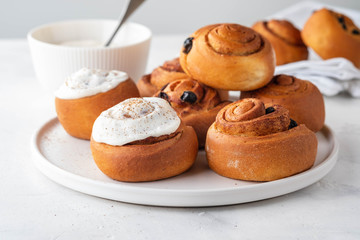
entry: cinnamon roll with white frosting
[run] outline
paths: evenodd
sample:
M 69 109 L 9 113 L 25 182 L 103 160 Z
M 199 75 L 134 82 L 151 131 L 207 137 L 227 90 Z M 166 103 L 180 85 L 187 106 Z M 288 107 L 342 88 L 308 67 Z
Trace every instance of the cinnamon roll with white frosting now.
M 58 118 L 61 124 L 69 135 L 83 139 L 90 140 L 92 128 L 94 122 L 101 112 L 111 107 L 128 98 L 135 97 L 139 97 L 138 89 L 132 79 L 124 72 L 114 70 L 110 71 L 104 70 L 83 68 L 69 76 L 64 83 L 55 93 L 55 105 Z
M 193 128 L 184 124 L 171 107 L 168 102 L 159 98 L 151 97 L 149 98 L 130 98 L 101 113 L 94 124 L 91 141 L 91 151 L 96 164 L 102 172 L 111 178 L 119 181 L 136 182 L 157 180 L 171 177 L 182 173 L 190 168 L 193 164 L 196 158 L 198 149 L 198 143 L 196 134 Z

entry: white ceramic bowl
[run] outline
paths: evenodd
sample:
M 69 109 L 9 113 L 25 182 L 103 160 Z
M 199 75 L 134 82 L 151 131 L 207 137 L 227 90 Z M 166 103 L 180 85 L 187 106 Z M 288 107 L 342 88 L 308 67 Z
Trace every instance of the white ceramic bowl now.
M 38 27 L 30 31 L 27 36 L 29 44 L 36 76 L 41 85 L 46 89 L 53 92 L 63 83 L 66 77 L 84 67 L 108 70 L 118 70 L 126 72 L 135 82 L 145 73 L 152 34 L 148 27 L 135 23 L 128 23 L 124 24 L 109 47 L 104 47 L 105 43 L 111 35 L 115 29 L 117 24 L 117 20 L 75 20 L 52 23 Z M 64 42 L 77 41 L 90 41 L 100 43 L 96 46 L 76 46 L 62 45 Z

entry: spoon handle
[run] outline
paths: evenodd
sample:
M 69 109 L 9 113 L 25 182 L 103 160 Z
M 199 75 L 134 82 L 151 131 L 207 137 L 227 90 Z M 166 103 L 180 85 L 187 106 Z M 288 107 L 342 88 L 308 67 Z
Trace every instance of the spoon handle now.
M 128 3 L 124 13 L 121 16 L 117 27 L 112 35 L 105 45 L 105 47 L 108 47 L 111 43 L 118 31 L 123 24 L 132 14 L 145 0 L 128 0 Z

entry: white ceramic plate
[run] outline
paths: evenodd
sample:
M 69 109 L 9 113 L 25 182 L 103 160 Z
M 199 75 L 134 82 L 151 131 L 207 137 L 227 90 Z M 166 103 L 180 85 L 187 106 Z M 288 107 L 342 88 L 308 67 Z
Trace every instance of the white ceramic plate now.
M 322 178 L 332 169 L 336 162 L 339 148 L 338 143 L 329 127 L 324 127 L 317 135 L 319 143 L 317 159 L 314 166 L 308 171 L 280 180 L 269 182 L 251 182 L 235 180 L 219 176 L 208 168 L 204 152 L 200 152 L 194 166 L 187 172 L 175 177 L 158 181 L 142 183 L 127 183 L 115 181 L 104 175 L 97 167 L 92 158 L 89 141 L 81 140 L 69 136 L 64 130 L 56 117 L 43 125 L 34 135 L 32 142 L 34 161 L 40 171 L 54 181 L 69 188 L 94 196 L 120 201 L 139 204 L 162 206 L 190 207 L 201 206 L 214 206 L 236 204 L 260 200 L 274 197 L 289 193 L 306 187 Z

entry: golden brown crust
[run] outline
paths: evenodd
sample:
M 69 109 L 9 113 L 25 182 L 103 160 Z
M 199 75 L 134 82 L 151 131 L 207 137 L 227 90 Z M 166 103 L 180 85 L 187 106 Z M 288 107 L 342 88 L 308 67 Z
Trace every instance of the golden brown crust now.
M 286 75 L 278 75 L 273 78 L 271 82 L 263 88 L 247 92 L 241 92 L 241 99 L 248 98 L 258 98 L 267 105 L 272 105 L 277 104 L 282 106 L 289 110 L 291 118 L 300 124 L 304 124 L 311 130 L 315 132 L 319 131 L 323 127 L 325 119 L 325 109 L 323 97 L 322 95 L 316 86 L 310 82 Z
M 290 22 L 286 20 L 273 20 L 266 21 L 260 21 L 254 24 L 252 28 L 261 34 L 267 39 L 269 40 L 274 49 L 276 56 L 276 65 L 281 65 L 297 61 L 304 60 L 308 59 L 308 50 L 301 38 L 300 31 Z
M 165 61 L 163 65 L 155 68 L 151 74 L 144 75 L 138 82 L 137 85 L 141 97 L 148 97 L 152 96 L 165 85 L 170 82 L 187 77 L 186 73 L 183 70 L 180 65 L 178 57 L 172 60 Z
M 273 105 L 274 111 L 272 114 L 266 114 L 265 108 L 263 102 L 249 98 L 240 101 L 236 104 L 230 104 L 223 108 L 217 115 L 215 123 L 215 128 L 219 131 L 234 135 L 243 136 L 261 136 L 279 132 L 286 131 L 290 124 L 290 119 L 288 110 L 277 105 Z
M 188 78 L 180 80 L 174 81 L 165 86 L 162 90 L 155 94 L 154 96 L 160 97 L 168 101 L 186 125 L 193 127 L 198 137 L 199 147 L 203 147 L 205 144 L 206 134 L 209 127 L 213 123 L 218 112 L 221 108 L 229 103 L 228 101 L 222 102 L 218 93 L 215 89 Z
M 180 54 L 180 63 L 183 69 L 190 77 L 216 89 L 231 90 L 251 90 L 262 87 L 268 83 L 273 75 L 275 67 L 275 57 L 274 52 L 269 42 L 259 34 L 250 28 L 235 24 L 216 24 L 203 27 L 191 35 L 185 42 Z
M 154 71 L 150 74 L 145 75 L 138 81 L 137 86 L 139 90 L 141 97 L 149 97 L 154 95 L 169 83 L 175 81 L 185 79 L 191 79 L 183 70 L 179 62 L 179 58 L 175 58 L 175 59 L 167 61 L 161 66 L 153 70 Z M 229 96 L 229 92 L 225 90 L 216 89 L 219 95 L 222 100 L 228 100 Z
M 143 97 L 149 97 L 151 96 L 158 91 L 157 87 L 151 84 L 150 80 L 151 78 L 151 74 L 147 74 L 143 76 L 142 76 L 140 80 L 136 84 L 139 91 L 140 96 Z
M 360 68 L 360 29 L 355 25 L 351 19 L 344 15 L 325 8 L 314 12 L 306 22 L 301 32 L 302 39 L 306 45 L 310 47 L 323 59 L 328 59 L 338 57 L 343 57 L 349 59 L 358 68 Z
M 128 98 L 135 97 L 139 97 L 139 92 L 134 82 L 129 77 L 129 79 L 121 83 L 114 88 L 106 92 L 87 97 L 76 99 L 65 99 L 55 98 L 55 103 L 57 115 L 60 122 L 68 134 L 74 137 L 90 140 L 92 128 L 94 122 L 101 112 L 111 107 Z
M 179 59 L 180 58 L 175 58 L 175 59 L 167 61 L 161 66 L 153 70 L 151 74 L 151 83 L 157 87 L 157 89 L 159 89 L 170 82 L 187 77 L 180 64 Z
M 171 177 L 182 173 L 189 169 L 193 164 L 197 156 L 198 146 L 196 135 L 192 127 L 181 124 L 175 135 L 151 143 L 143 144 L 129 144 L 122 146 L 113 146 L 103 143 L 98 143 L 92 139 L 90 144 L 93 157 L 97 165 L 102 172 L 111 178 L 120 181 L 132 182 L 153 181 Z
M 315 134 L 303 125 L 296 126 L 289 129 L 290 119 L 287 110 L 277 105 L 274 106 L 274 111 L 265 115 L 265 106 L 259 99 L 243 99 L 229 105 L 224 108 L 218 113 L 216 121 L 211 126 L 208 131 L 205 150 L 210 168 L 219 174 L 226 177 L 243 180 L 256 181 L 271 181 L 290 176 L 308 169 L 313 165 L 316 157 L 317 149 L 317 139 Z M 275 122 L 277 127 L 273 127 Z M 276 119 L 280 120 L 277 124 Z M 224 127 L 225 122 L 228 126 Z M 269 131 L 268 127 L 273 128 Z

